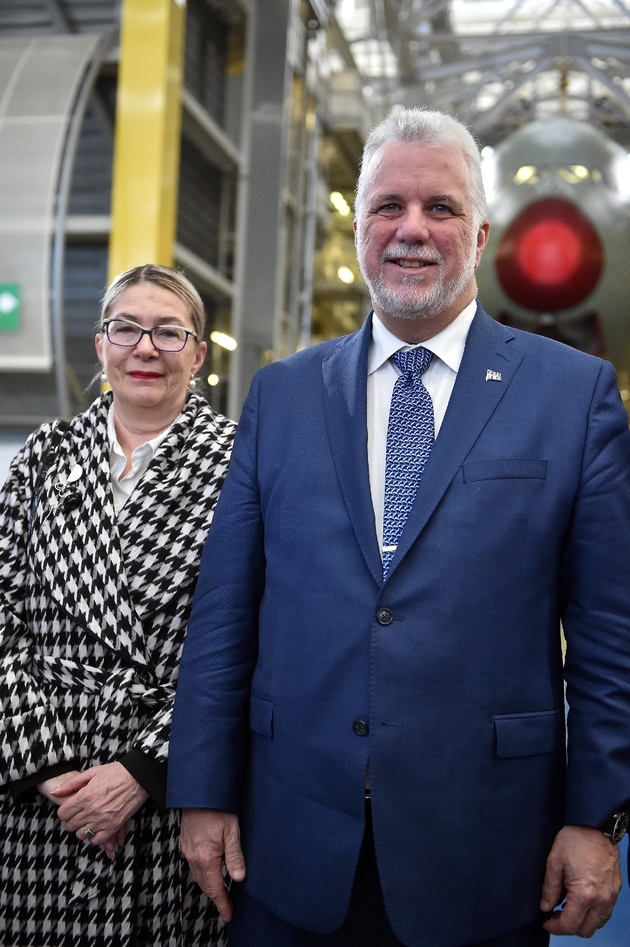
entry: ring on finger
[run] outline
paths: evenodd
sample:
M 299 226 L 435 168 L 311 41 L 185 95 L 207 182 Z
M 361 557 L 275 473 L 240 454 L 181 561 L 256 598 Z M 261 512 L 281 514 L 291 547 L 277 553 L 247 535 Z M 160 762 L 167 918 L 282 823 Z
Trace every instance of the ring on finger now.
M 90 839 L 94 837 L 95 833 L 88 827 L 86 826 L 82 828 L 82 831 L 86 839 Z

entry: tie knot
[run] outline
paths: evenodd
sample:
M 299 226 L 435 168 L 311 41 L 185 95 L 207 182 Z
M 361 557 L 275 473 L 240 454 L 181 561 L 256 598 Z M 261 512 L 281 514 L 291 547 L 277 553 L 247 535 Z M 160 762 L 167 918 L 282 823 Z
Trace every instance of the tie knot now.
M 423 347 L 419 347 L 411 350 L 399 350 L 392 355 L 392 359 L 402 372 L 422 375 L 426 371 L 430 364 L 434 354 L 429 350 Z

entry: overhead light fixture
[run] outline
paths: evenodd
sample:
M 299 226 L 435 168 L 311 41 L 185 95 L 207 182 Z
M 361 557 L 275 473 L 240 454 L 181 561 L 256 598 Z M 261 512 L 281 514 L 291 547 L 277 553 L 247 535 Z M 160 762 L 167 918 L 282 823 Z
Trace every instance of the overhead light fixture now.
M 230 351 L 234 351 L 237 347 L 237 342 L 233 337 L 226 333 L 215 330 L 210 333 L 210 340 L 214 343 Z
M 572 165 L 570 167 L 572 171 L 578 180 L 584 180 L 588 178 L 589 174 L 588 168 L 582 165 Z
M 355 280 L 354 274 L 350 268 L 346 266 L 342 266 L 338 268 L 337 274 L 340 280 L 346 284 L 352 284 Z
M 350 206 L 342 194 L 338 191 L 332 191 L 329 196 L 330 202 L 341 216 L 348 216 L 351 214 L 351 210 Z
M 516 184 L 533 183 L 537 183 L 536 176 L 536 168 L 533 166 L 521 166 L 514 175 L 513 179 Z

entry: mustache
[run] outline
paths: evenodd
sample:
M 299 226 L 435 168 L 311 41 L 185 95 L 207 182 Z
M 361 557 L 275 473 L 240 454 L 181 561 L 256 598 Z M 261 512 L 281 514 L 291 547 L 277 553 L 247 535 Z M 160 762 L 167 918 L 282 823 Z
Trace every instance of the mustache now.
M 426 248 L 415 248 L 402 244 L 389 246 L 384 249 L 380 258 L 381 263 L 391 260 L 401 258 L 417 261 L 424 263 L 433 263 L 441 265 L 444 263 L 444 258 L 436 249 Z

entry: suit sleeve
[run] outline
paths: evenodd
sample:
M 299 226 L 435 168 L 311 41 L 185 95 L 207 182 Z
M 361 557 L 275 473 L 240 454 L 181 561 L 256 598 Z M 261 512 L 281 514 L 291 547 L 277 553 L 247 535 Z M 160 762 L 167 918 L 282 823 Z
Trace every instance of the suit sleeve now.
M 234 812 L 239 809 L 247 745 L 250 683 L 257 655 L 258 614 L 263 588 L 265 567 L 263 523 L 257 473 L 257 454 L 259 379 L 257 375 L 243 409 L 228 472 L 201 560 L 201 567 L 181 662 L 170 741 L 167 805 L 173 807 L 216 808 Z
M 36 773 L 75 761 L 78 754 L 72 745 L 57 715 L 39 686 L 34 666 L 35 648 L 27 613 L 28 540 L 29 518 L 33 503 L 32 468 L 37 468 L 40 458 L 37 439 L 33 438 L 14 460 L 8 478 L 0 495 L 0 784 L 6 785 L 29 777 Z
M 581 480 L 563 553 L 562 594 L 563 621 L 567 642 L 565 673 L 569 713 L 566 823 L 599 826 L 630 800 L 630 435 L 627 415 L 620 400 L 612 366 L 603 362 L 591 401 L 584 449 Z

